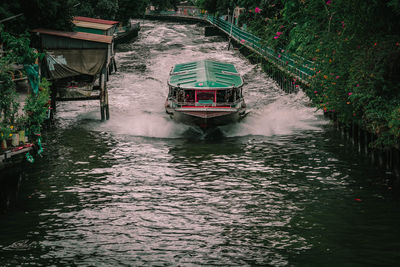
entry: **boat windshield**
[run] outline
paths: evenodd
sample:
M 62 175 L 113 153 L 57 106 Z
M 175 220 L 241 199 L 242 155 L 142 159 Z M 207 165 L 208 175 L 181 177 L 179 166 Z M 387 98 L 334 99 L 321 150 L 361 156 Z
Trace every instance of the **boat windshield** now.
M 196 98 L 197 102 L 215 102 L 215 91 L 198 91 L 196 95 Z

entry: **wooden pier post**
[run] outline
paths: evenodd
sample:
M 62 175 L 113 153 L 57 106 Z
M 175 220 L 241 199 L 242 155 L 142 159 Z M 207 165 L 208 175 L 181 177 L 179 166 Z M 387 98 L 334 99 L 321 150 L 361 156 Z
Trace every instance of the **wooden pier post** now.
M 100 90 L 100 107 L 101 117 L 101 121 L 104 121 L 105 119 L 105 101 L 106 79 L 106 75 L 107 69 L 108 68 L 104 67 L 101 72 L 99 80 Z
M 51 109 L 50 114 L 50 119 L 52 122 L 54 118 L 54 114 L 56 111 L 56 105 L 57 91 L 57 87 L 53 85 L 52 87 L 51 85 L 51 101 L 50 105 Z
M 105 104 L 106 120 L 109 120 L 110 119 L 109 106 L 108 90 L 106 86 L 105 88 Z
M 364 146 L 364 142 L 365 140 L 364 135 L 364 131 L 360 128 L 362 127 L 358 127 L 358 152 L 361 153 L 363 152 Z
M 395 148 L 393 148 L 392 151 L 392 168 L 395 175 L 398 180 L 400 177 L 400 150 Z

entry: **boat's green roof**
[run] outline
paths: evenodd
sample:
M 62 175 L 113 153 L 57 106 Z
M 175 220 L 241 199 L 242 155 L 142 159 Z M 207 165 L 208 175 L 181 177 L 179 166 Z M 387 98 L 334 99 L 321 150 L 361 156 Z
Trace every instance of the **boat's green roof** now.
M 216 89 L 220 88 L 223 89 L 235 87 L 239 87 L 243 85 L 243 81 L 236 69 L 232 64 L 209 60 L 204 60 L 200 61 L 197 61 L 180 64 L 175 65 L 170 74 L 170 77 L 168 82 L 170 86 L 185 88 L 202 89 L 200 88 L 209 89 Z

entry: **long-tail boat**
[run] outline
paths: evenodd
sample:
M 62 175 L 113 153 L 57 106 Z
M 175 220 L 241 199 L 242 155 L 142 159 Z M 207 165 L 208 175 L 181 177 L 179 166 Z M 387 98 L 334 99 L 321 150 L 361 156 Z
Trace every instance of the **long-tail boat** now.
M 243 118 L 246 114 L 246 107 L 242 92 L 243 80 L 233 64 L 226 63 L 210 60 L 203 60 L 174 65 L 172 69 L 168 81 L 169 90 L 165 105 L 166 112 L 176 121 L 187 124 L 199 126 L 204 129 L 225 125 L 236 122 Z

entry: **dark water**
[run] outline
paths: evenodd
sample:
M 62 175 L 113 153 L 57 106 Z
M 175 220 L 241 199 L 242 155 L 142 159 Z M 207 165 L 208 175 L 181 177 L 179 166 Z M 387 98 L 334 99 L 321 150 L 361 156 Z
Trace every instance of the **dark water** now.
M 101 124 L 98 103 L 90 102 L 64 103 L 59 105 L 55 129 L 46 133 L 47 154 L 25 173 L 17 204 L 0 218 L 0 266 L 33 265 L 126 266 L 191 266 L 204 265 L 241 266 L 260 265 L 267 266 L 398 266 L 400 261 L 400 203 L 388 185 L 386 175 L 378 171 L 349 144 L 338 136 L 319 112 L 310 107 L 308 100 L 302 93 L 286 95 L 255 65 L 251 64 L 236 51 L 227 51 L 227 43 L 220 37 L 203 38 L 201 26 L 144 21 L 139 39 L 134 43 L 120 47 L 117 57 L 120 71 L 110 79 L 111 120 Z M 234 63 L 246 79 L 245 96 L 251 112 L 244 122 L 205 135 L 199 131 L 170 121 L 162 108 L 167 92 L 166 82 L 170 68 L 176 63 L 208 58 Z

